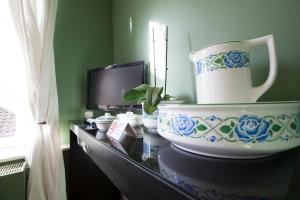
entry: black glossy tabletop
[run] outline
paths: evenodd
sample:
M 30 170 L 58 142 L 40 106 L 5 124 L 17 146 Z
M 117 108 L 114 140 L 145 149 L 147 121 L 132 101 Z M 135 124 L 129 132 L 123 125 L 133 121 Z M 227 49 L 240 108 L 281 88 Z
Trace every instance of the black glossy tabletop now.
M 126 155 L 127 158 L 132 160 L 149 171 L 167 180 L 182 190 L 192 195 L 197 198 L 207 200 L 266 200 L 281 199 L 300 200 L 300 147 L 264 158 L 243 160 L 216 158 L 193 154 L 179 149 L 157 134 L 144 132 L 143 138 L 136 139 L 135 145 L 128 150 L 128 154 L 120 153 Z M 113 148 L 112 144 L 105 134 L 100 132 L 96 129 L 82 127 L 85 131 L 101 143 Z

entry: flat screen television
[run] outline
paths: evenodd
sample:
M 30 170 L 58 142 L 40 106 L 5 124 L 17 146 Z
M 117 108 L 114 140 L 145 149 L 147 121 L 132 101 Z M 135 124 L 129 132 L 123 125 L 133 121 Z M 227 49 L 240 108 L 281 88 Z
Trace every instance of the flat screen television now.
M 87 71 L 87 109 L 113 110 L 123 110 L 129 107 L 139 108 L 140 106 L 134 103 L 130 103 L 122 101 L 122 94 L 130 89 L 135 87 L 141 84 L 145 83 L 144 61 L 138 61 L 138 62 L 115 64 L 103 67 L 98 67 Z

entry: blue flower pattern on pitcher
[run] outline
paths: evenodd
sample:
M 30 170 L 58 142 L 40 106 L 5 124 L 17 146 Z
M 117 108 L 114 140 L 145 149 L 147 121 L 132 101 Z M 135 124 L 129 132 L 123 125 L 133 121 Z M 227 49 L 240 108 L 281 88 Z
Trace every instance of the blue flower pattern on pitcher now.
M 196 124 L 194 120 L 190 117 L 185 115 L 179 115 L 175 117 L 172 122 L 172 127 L 176 132 L 181 134 L 185 136 L 188 136 L 192 134 L 195 126 Z
M 227 67 L 231 68 L 236 67 L 244 67 L 245 63 L 246 65 L 247 58 L 247 54 L 245 52 L 235 51 L 231 51 L 225 54 L 224 63 Z
M 270 126 L 269 122 L 258 117 L 253 115 L 244 115 L 239 118 L 239 122 L 237 126 L 233 129 L 235 133 L 237 138 L 247 143 L 253 141 L 264 142 L 266 139 L 268 135 L 268 130 Z
M 195 71 L 196 75 L 198 75 L 204 72 L 209 71 L 215 71 L 220 69 L 233 68 L 237 68 L 248 67 L 249 61 L 249 53 L 235 50 L 233 51 L 232 51 L 221 53 L 214 55 L 210 55 L 203 59 L 200 59 L 194 63 L 195 65 Z

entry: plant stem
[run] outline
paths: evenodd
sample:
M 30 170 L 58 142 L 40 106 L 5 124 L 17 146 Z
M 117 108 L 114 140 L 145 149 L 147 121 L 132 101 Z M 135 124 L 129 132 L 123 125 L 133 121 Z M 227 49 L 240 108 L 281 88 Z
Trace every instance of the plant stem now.
M 154 28 L 152 28 L 153 38 L 153 58 L 154 62 L 153 60 L 154 64 L 154 84 L 156 88 L 156 70 L 155 55 L 155 39 Z
M 165 81 L 164 92 L 164 96 L 166 96 L 167 82 L 167 69 L 168 71 L 167 62 L 168 48 L 168 26 L 166 26 L 166 34 L 165 38 L 166 44 L 166 53 L 165 68 Z

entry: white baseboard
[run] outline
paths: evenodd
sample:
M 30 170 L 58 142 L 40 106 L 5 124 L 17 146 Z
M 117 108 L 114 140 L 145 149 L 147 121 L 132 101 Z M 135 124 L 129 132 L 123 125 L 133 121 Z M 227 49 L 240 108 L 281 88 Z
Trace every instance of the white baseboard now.
M 27 145 L 24 145 L 20 146 L 16 146 L 8 148 L 4 148 L 0 149 L 0 163 L 2 162 L 13 161 L 11 160 L 25 159 L 26 154 L 28 149 L 27 150 Z M 61 150 L 64 151 L 66 151 L 70 149 L 70 144 L 62 144 L 61 146 Z
M 61 146 L 61 150 L 64 151 L 71 149 L 70 148 L 70 144 L 62 144 Z

